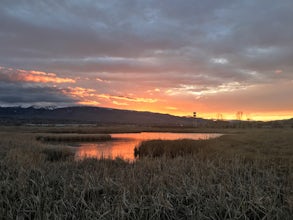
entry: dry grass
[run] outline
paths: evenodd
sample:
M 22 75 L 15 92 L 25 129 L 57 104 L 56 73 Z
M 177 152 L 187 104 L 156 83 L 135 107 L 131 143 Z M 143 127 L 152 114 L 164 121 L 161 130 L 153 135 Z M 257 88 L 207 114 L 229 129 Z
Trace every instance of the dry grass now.
M 37 142 L 34 135 L 0 134 L 0 147 L 1 151 L 0 166 L 0 215 L 4 219 L 292 219 L 293 211 L 293 192 L 292 131 L 288 130 L 284 131 L 278 130 L 275 134 L 270 131 L 255 131 L 228 136 L 206 142 L 200 149 L 210 149 L 205 151 L 201 150 L 197 153 L 177 155 L 170 158 L 167 154 L 154 158 L 145 157 L 133 163 L 128 163 L 120 159 L 113 160 L 103 159 L 98 160 L 92 159 L 81 161 L 73 161 L 70 157 L 52 162 L 47 160 L 43 150 L 45 146 Z M 26 156 L 31 160 L 23 160 Z M 182 142 L 192 144 L 185 140 Z M 249 152 L 255 148 L 255 152 Z
M 45 127 L 37 126 L 0 126 L 0 131 L 10 132 L 27 133 L 39 133 L 60 134 L 69 133 L 80 134 L 98 134 L 121 133 L 126 133 L 149 132 L 165 132 L 188 133 L 234 133 L 236 129 L 222 128 L 207 128 L 173 127 L 166 128 L 162 127 L 151 127 L 130 125 L 102 126 L 96 126 L 94 125 L 90 126 L 74 125 L 76 126 L 71 125 L 71 126 L 68 125 L 60 127 L 56 126 L 43 126 Z
M 208 142 L 205 140 L 195 140 L 184 139 L 180 140 L 155 140 L 145 141 L 140 144 L 140 146 L 136 147 L 134 150 L 135 157 L 140 157 L 138 158 L 147 157 L 160 157 L 164 156 L 168 157 L 173 158 L 180 156 L 191 155 L 199 154 L 199 152 L 202 152 L 206 146 Z
M 111 140 L 111 136 L 106 134 L 56 134 L 52 135 L 52 134 L 50 135 L 39 135 L 35 138 L 38 140 L 43 141 L 58 141 L 63 142 L 61 141 L 73 142 L 77 141 L 78 142 L 83 142 L 98 141 L 102 141 Z
M 165 155 L 165 156 L 173 157 L 191 154 L 198 154 L 199 152 L 208 156 L 215 155 L 222 155 L 228 157 L 238 156 L 240 155 L 246 158 L 258 159 L 265 158 L 267 159 L 272 158 L 293 158 L 293 129 L 270 129 L 268 130 L 256 129 L 254 130 L 235 130 L 234 134 L 227 134 L 215 139 L 203 140 L 178 140 L 174 141 L 162 140 L 153 140 L 144 142 L 139 146 L 137 147 L 136 152 L 137 156 L 143 157 L 148 156 L 153 157 Z

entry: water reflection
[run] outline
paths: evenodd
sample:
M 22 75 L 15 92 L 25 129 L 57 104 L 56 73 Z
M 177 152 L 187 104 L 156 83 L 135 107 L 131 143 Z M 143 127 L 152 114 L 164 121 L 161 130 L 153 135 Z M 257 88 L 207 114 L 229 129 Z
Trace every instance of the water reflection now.
M 140 141 L 136 140 L 116 140 L 112 141 L 103 142 L 91 143 L 80 143 L 80 145 L 77 149 L 75 154 L 75 158 L 78 159 L 82 159 L 86 157 L 90 157 L 99 158 L 103 157 L 106 158 L 113 158 L 120 157 L 125 159 L 132 160 L 134 159 L 134 147 L 138 145 Z
M 150 132 L 143 132 L 141 133 L 137 133 L 115 134 L 111 134 L 113 140 L 104 142 L 84 143 L 73 143 L 68 145 L 76 148 L 75 158 L 78 160 L 88 157 L 99 158 L 103 157 L 108 158 L 113 158 L 120 157 L 126 160 L 134 161 L 134 148 L 139 145 L 142 141 L 147 140 L 161 139 L 164 140 L 189 139 L 195 139 L 193 140 L 215 138 L 221 136 L 221 134 L 193 133 L 172 133 Z

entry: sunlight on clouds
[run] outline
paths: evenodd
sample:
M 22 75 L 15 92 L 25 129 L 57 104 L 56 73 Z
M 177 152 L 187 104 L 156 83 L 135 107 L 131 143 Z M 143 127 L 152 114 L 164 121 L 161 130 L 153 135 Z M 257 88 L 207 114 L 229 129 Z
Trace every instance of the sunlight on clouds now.
M 131 104 L 129 103 L 147 103 L 151 104 L 157 102 L 157 99 L 148 98 L 134 97 L 130 97 L 118 96 L 107 94 L 99 94 L 97 90 L 93 89 L 86 88 L 80 87 L 69 87 L 67 88 L 62 90 L 63 93 L 72 97 L 78 100 L 78 104 L 90 105 L 94 105 L 96 106 L 101 104 L 102 100 L 105 101 L 102 103 L 109 105 L 113 104 L 119 106 L 127 106 Z
M 89 89 L 81 87 L 69 87 L 65 89 L 63 89 L 63 92 L 67 94 L 77 98 L 92 97 L 95 95 L 96 90 L 92 89 Z
M 53 73 L 48 73 L 40 71 L 30 70 L 16 69 L 10 68 L 0 67 L 0 74 L 5 77 L 11 81 L 33 82 L 36 83 L 55 83 L 59 84 L 64 83 L 76 83 L 76 80 L 70 78 L 66 78 L 58 77 L 57 74 Z
M 133 110 L 147 110 L 182 115 L 189 115 L 194 111 L 202 112 L 203 116 L 222 114 L 225 118 L 234 117 L 235 111 L 263 112 L 272 111 L 272 118 L 275 111 L 286 110 L 292 112 L 293 107 L 292 96 L 293 68 L 292 55 L 293 48 L 292 39 L 293 1 L 287 0 L 268 5 L 266 1 L 159 1 L 135 1 L 135 5 L 130 1 L 78 1 L 58 1 L 57 5 L 44 0 L 34 1 L 16 1 L 2 0 L 0 10 L 1 23 L 0 36 L 0 65 L 8 67 L 0 67 L 0 95 L 4 104 L 20 103 L 41 103 L 51 95 L 56 105 L 60 106 L 64 99 L 69 104 L 81 104 Z
M 159 60 L 157 58 L 151 57 L 142 57 L 132 58 L 128 57 L 110 56 L 98 56 L 96 57 L 88 57 L 80 59 L 76 59 L 75 61 L 80 62 L 80 61 L 91 62 L 110 63 L 124 63 L 126 64 L 130 62 L 131 63 L 135 63 L 140 62 L 138 63 L 153 64 L 158 64 Z
M 164 107 L 168 110 L 177 110 L 178 108 L 170 106 Z
M 154 93 L 159 93 L 161 90 L 158 88 L 153 89 L 147 90 L 147 93 L 151 95 L 154 95 Z
M 230 62 L 225 58 L 213 58 L 210 60 L 212 63 L 219 64 L 226 64 Z
M 85 100 L 87 101 L 79 101 L 78 104 L 83 105 L 94 106 L 98 106 L 101 104 L 99 102 L 90 100 Z
M 232 82 L 230 83 L 222 84 L 216 87 L 207 87 L 205 88 L 193 85 L 180 85 L 180 87 L 178 88 L 168 89 L 166 92 L 166 94 L 170 96 L 183 95 L 189 94 L 190 95 L 194 95 L 198 97 L 196 98 L 207 95 L 212 94 L 227 92 L 232 92 L 236 90 L 242 90 L 247 88 L 249 86 L 243 85 L 242 85 L 238 82 Z
M 282 74 L 284 72 L 282 70 L 278 69 L 279 70 L 275 70 L 275 74 Z
M 113 104 L 121 106 L 125 106 L 129 105 L 126 103 L 120 102 L 113 100 L 115 101 L 112 101 Z
M 102 79 L 97 77 L 96 80 L 96 81 L 105 83 L 109 83 L 110 81 Z
M 21 80 L 30 82 L 45 83 L 75 83 L 76 81 L 72 79 L 68 78 L 64 78 L 56 77 L 56 74 L 52 75 L 41 73 L 32 71 L 29 73 L 27 73 L 19 75 L 18 79 Z
M 130 97 L 119 96 L 104 94 L 99 94 L 101 95 L 97 95 L 97 97 L 107 99 L 111 99 L 122 100 L 131 102 L 135 102 L 150 103 L 154 103 L 158 101 L 157 99 L 148 98 L 132 97 L 134 98 Z

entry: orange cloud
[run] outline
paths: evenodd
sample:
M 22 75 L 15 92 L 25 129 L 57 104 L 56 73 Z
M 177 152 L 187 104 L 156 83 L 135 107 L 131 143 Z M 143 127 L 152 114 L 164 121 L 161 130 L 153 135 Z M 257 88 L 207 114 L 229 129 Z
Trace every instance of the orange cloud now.
M 63 93 L 67 94 L 74 97 L 79 98 L 91 97 L 95 96 L 95 94 L 96 90 L 92 89 L 89 89 L 81 87 L 69 87 L 65 89 L 63 89 Z
M 58 83 L 56 84 L 65 83 L 76 83 L 75 79 L 59 77 L 54 73 L 48 73 L 39 71 L 31 70 L 14 69 L 10 68 L 0 67 L 1 73 L 4 77 L 5 76 L 7 80 L 14 81 L 32 82 L 39 83 Z
M 95 79 L 95 80 L 99 82 L 108 83 L 110 83 L 110 81 L 102 79 L 98 77 Z
M 112 101 L 113 104 L 123 106 L 127 106 L 129 104 L 122 102 Z
M 83 105 L 94 106 L 98 106 L 101 104 L 99 102 L 95 101 L 86 100 L 84 101 L 79 101 L 78 104 Z
M 20 74 L 18 74 L 17 79 L 21 81 L 31 82 L 44 83 L 74 83 L 77 82 L 73 79 L 69 78 L 65 78 L 57 77 L 56 74 L 52 73 L 48 73 L 36 71 L 22 71 L 24 70 L 20 71 Z
M 81 87 L 69 87 L 67 88 L 62 90 L 63 93 L 76 99 L 80 101 L 76 102 L 81 105 L 99 106 L 100 104 L 100 103 L 95 97 L 96 90 L 92 89 L 89 89 Z
M 121 100 L 125 101 L 134 102 L 151 103 L 154 103 L 158 101 L 157 99 L 149 98 L 132 97 L 119 96 L 115 96 L 106 94 L 101 94 L 96 96 L 100 97 L 98 98 L 111 99 Z
M 141 107 L 143 103 L 152 105 L 158 101 L 159 100 L 151 98 L 133 97 L 129 97 L 119 96 L 107 94 L 98 94 L 98 91 L 94 89 L 85 88 L 81 87 L 69 87 L 62 90 L 63 93 L 74 98 L 78 100 L 78 104 L 85 105 L 101 106 L 100 105 L 107 107 L 124 106 L 128 106 L 129 109 L 137 109 L 138 111 L 137 107 Z
M 176 107 L 169 106 L 165 107 L 167 110 L 177 110 L 179 108 Z
M 179 86 L 159 87 L 157 84 L 153 85 L 148 85 L 137 83 L 134 80 L 130 85 L 120 81 L 112 82 L 106 86 L 102 82 L 106 82 L 105 77 L 99 78 L 95 77 L 93 82 L 88 86 L 94 86 L 98 84 L 98 87 L 86 88 L 81 85 L 73 87 L 67 87 L 66 83 L 75 83 L 75 79 L 59 77 L 54 73 L 31 70 L 27 70 L 8 68 L 0 66 L 0 81 L 7 82 L 16 82 L 25 83 L 29 82 L 40 83 L 50 83 L 65 95 L 73 100 L 75 104 L 107 107 L 143 111 L 148 111 L 173 114 L 180 116 L 192 116 L 192 112 L 197 111 L 198 117 L 218 119 L 218 115 L 225 119 L 236 119 L 235 115 L 237 111 L 243 111 L 244 115 L 243 120 L 249 119 L 256 120 L 268 120 L 289 118 L 293 117 L 291 99 L 288 98 L 292 92 L 293 81 L 279 81 L 273 84 L 262 84 L 248 85 L 244 83 L 236 82 L 231 82 L 223 83 L 217 86 L 203 86 L 184 83 L 180 83 Z M 281 74 L 283 70 L 275 70 L 277 74 Z M 112 91 L 120 91 L 116 94 Z M 102 94 L 99 89 L 103 90 Z M 55 85 L 54 83 L 63 85 Z

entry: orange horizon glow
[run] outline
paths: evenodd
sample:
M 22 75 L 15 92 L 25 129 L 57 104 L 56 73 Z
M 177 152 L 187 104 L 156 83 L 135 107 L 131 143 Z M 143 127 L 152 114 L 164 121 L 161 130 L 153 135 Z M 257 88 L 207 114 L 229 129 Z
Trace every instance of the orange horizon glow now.
M 130 107 L 131 106 L 125 107 L 121 107 L 114 105 L 102 106 L 100 102 L 91 101 L 89 102 L 79 102 L 79 104 L 87 106 L 100 107 L 110 108 L 124 110 L 130 110 L 144 112 L 150 112 L 155 113 L 168 114 L 181 117 L 193 117 L 193 112 L 180 111 L 179 109 L 173 110 L 168 110 L 168 108 L 162 109 L 159 104 L 158 107 L 150 107 L 142 105 L 138 106 Z M 293 118 L 293 112 L 257 112 L 246 114 L 248 113 L 243 112 L 243 116 L 241 118 L 242 121 L 265 121 L 284 120 Z M 214 120 L 238 120 L 236 115 L 237 111 L 233 112 L 226 112 L 220 113 L 221 117 L 219 118 L 219 112 L 197 112 L 197 118 L 200 118 Z
M 166 98 L 156 94 L 155 98 L 152 96 L 142 96 L 147 94 L 142 94 L 138 97 L 136 96 L 128 97 L 105 94 L 97 94 L 97 91 L 93 89 L 87 89 L 79 87 L 69 87 L 69 90 L 64 91 L 64 93 L 80 100 L 77 104 L 89 106 L 102 107 L 125 110 L 143 111 L 173 115 L 183 117 L 193 117 L 193 112 L 197 112 L 197 117 L 200 118 L 216 120 L 236 120 L 239 109 L 233 111 L 223 108 L 218 111 L 209 110 L 208 106 L 201 105 L 200 102 L 191 104 L 190 102 L 181 100 L 178 101 L 166 100 Z M 246 121 L 268 121 L 288 119 L 293 118 L 293 111 L 266 111 L 240 110 L 242 114 L 241 120 Z M 172 102 L 172 106 L 168 104 Z
M 233 120 L 237 119 L 236 112 L 242 112 L 241 120 L 260 121 L 267 121 L 287 119 L 293 118 L 292 102 L 286 99 L 281 102 L 282 106 L 280 108 L 278 103 L 285 94 L 290 94 L 293 86 L 293 81 L 278 81 L 278 84 L 243 85 L 238 82 L 220 84 L 219 86 L 207 87 L 194 85 L 180 84 L 176 87 L 161 87 L 156 84 L 152 86 L 139 79 L 127 79 L 127 73 L 125 73 L 126 82 L 121 78 L 114 79 L 105 77 L 84 78 L 80 77 L 74 78 L 62 77 L 55 73 L 46 72 L 34 70 L 27 70 L 7 68 L 0 66 L 2 77 L 12 82 L 18 82 L 32 84 L 42 87 L 50 87 L 62 96 L 72 99 L 72 105 L 76 104 L 81 105 L 102 107 L 127 110 L 143 111 L 189 117 L 193 117 L 193 112 L 197 112 L 197 117 L 200 118 L 216 120 Z M 274 74 L 279 75 L 283 73 L 281 70 L 276 70 Z M 273 91 L 281 90 L 280 94 Z
M 208 1 L 187 1 L 175 2 L 161 1 L 159 5 L 155 0 L 147 3 L 138 0 L 135 4 L 122 1 L 98 1 L 94 4 L 90 1 L 75 3 L 60 1 L 55 5 L 42 0 L 40 4 L 32 4 L 28 1 L 1 1 L 1 18 L 5 24 L 1 26 L 0 75 L 0 106 L 33 106 L 40 107 L 95 106 L 107 108 L 158 113 L 189 117 L 196 111 L 198 118 L 217 120 L 271 121 L 293 118 L 293 66 L 292 57 L 293 46 L 292 42 L 293 30 L 290 22 L 293 18 L 293 1 L 283 1 L 279 4 L 265 4 L 260 1 L 252 1 L 248 4 L 244 1 L 228 1 L 212 3 Z M 55 16 L 48 16 L 53 11 Z

